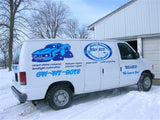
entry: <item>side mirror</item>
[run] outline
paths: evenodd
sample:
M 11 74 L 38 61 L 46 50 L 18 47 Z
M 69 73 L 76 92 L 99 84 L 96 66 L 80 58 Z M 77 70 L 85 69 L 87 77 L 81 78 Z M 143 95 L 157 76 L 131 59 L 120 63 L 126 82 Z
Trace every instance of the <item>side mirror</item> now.
M 138 53 L 137 51 L 136 56 L 137 59 L 140 58 L 139 51 Z

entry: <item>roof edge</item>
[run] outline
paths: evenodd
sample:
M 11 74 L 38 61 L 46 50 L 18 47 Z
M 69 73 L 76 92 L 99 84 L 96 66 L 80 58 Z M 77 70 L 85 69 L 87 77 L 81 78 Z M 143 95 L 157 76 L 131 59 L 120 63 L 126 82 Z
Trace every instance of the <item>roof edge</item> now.
M 125 4 L 113 11 L 101 18 L 89 25 L 87 27 L 88 30 L 94 30 L 94 24 L 95 24 L 100 21 L 107 17 L 108 17 L 119 11 L 124 8 L 133 3 L 138 0 L 132 0 L 130 1 L 129 2 Z

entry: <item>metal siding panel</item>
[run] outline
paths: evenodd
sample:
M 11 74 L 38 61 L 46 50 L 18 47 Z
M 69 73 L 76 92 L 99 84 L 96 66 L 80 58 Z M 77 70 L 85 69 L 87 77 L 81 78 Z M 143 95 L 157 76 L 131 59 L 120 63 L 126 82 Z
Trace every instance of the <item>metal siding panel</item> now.
M 108 18 L 106 22 L 105 20 L 105 38 L 109 38 L 113 36 L 113 33 L 115 33 L 114 29 L 115 25 L 114 27 L 112 19 Z
M 113 35 L 110 34 L 114 32 L 112 32 L 113 26 L 111 26 L 112 21 L 109 19 L 106 21 L 105 22 L 105 38 L 109 38 Z
M 159 28 L 158 33 L 160 33 L 160 0 L 157 0 L 157 7 L 158 19 L 159 22 L 158 23 Z
M 101 22 L 99 22 L 96 26 L 96 39 L 104 39 L 104 24 L 102 20 Z
M 113 38 L 129 36 L 141 35 L 148 34 L 160 33 L 160 0 L 137 0 L 135 2 L 115 13 L 113 15 L 103 19 L 96 24 L 95 23 L 96 29 L 95 36 L 98 36 L 95 38 Z
M 123 10 L 118 13 L 116 13 L 112 16 L 107 19 L 106 18 L 105 31 L 105 38 L 119 37 L 123 35 L 124 37 L 125 33 L 125 19 L 124 15 L 125 16 L 124 12 L 126 11 Z
M 126 21 L 125 19 L 126 23 L 126 35 L 124 36 L 131 36 L 129 35 L 134 34 L 134 36 L 137 31 L 138 30 L 135 30 L 136 25 L 137 27 L 137 23 L 136 19 L 140 17 L 135 17 L 137 13 L 134 11 L 136 11 L 135 6 L 136 8 L 136 3 L 134 4 L 133 5 L 128 7 L 129 8 L 125 8 L 126 13 L 125 11 Z
M 150 33 L 152 34 L 153 33 L 157 33 L 159 28 L 159 26 L 158 23 L 159 25 L 158 15 L 159 13 L 160 14 L 159 12 L 158 14 L 158 4 L 157 5 L 158 1 L 156 0 L 148 0 L 148 5 L 149 7 L 148 11 L 150 23 Z M 160 3 L 159 6 L 160 8 Z
M 138 24 L 137 27 L 137 31 L 136 35 L 147 34 L 151 33 L 150 32 L 150 23 L 148 11 L 148 4 L 147 0 L 141 0 L 137 2 L 138 6 L 136 9 L 137 13 L 137 14 L 139 18 Z
M 117 30 L 117 34 L 116 34 L 117 36 L 116 37 L 121 37 L 121 36 L 125 36 L 126 35 L 125 9 L 123 9 L 120 14 L 117 13 L 117 16 L 116 17 L 118 17 L 116 18 L 116 21 L 119 21 L 119 22 L 116 22 L 117 25 L 117 27 L 115 28 Z M 120 23 L 119 23 L 120 22 Z
M 150 23 L 148 12 L 145 11 L 148 11 L 147 1 L 145 0 L 140 0 L 131 5 L 126 8 L 125 7 L 126 15 L 126 36 L 129 36 L 138 35 L 150 33 L 150 27 L 149 23 Z

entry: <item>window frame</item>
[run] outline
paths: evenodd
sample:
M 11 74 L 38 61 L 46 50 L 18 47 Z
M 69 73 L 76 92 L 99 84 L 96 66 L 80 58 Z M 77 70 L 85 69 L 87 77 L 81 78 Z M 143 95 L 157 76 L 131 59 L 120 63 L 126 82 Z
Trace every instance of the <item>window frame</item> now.
M 119 53 L 121 60 L 136 60 L 137 58 L 136 54 L 137 52 L 128 44 L 124 42 L 118 42 L 117 45 L 119 52 Z M 132 50 L 132 56 L 134 57 L 130 58 L 129 57 L 127 58 L 126 56 L 126 58 L 122 56 L 121 50 L 120 49 L 119 44 L 125 44 L 129 49 L 130 47 L 131 52 Z M 133 53 L 134 53 L 134 54 L 133 55 Z

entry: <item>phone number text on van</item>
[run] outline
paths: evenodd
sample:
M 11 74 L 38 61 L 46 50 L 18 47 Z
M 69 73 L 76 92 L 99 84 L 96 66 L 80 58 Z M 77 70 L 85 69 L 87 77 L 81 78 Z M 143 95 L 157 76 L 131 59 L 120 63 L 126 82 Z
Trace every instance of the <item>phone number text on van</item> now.
M 68 70 L 64 71 L 60 70 L 54 71 L 40 71 L 36 73 L 36 77 L 47 77 L 49 75 L 55 76 L 66 75 L 75 75 L 80 74 L 80 71 L 82 70 L 78 69 L 71 69 L 73 70 Z

